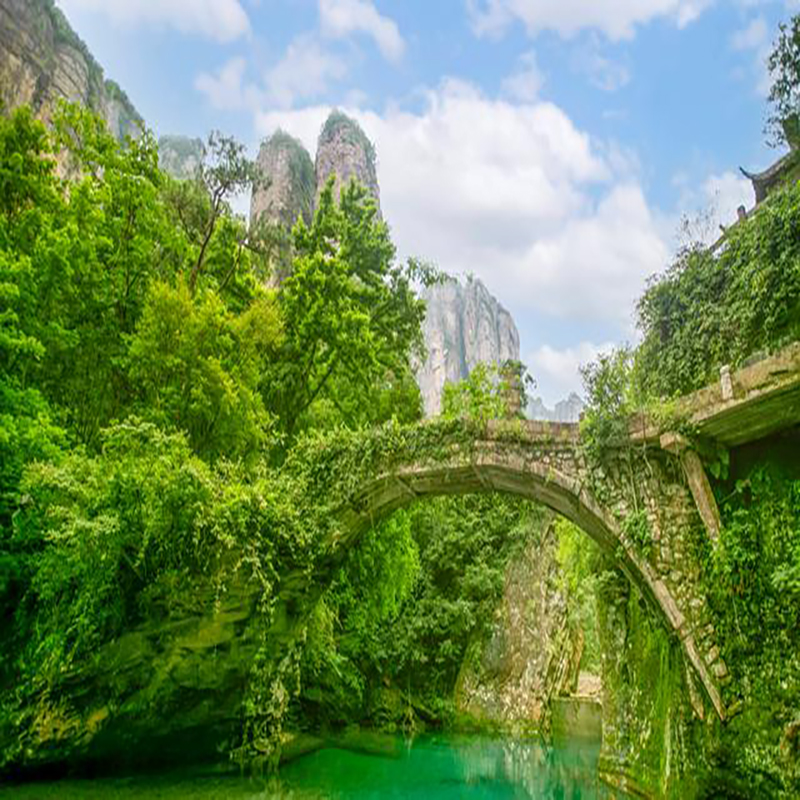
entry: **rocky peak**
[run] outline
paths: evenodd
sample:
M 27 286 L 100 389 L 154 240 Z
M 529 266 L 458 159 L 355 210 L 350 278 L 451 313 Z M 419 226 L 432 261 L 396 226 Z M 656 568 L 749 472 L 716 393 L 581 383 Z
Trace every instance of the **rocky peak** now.
M 178 135 L 164 135 L 159 138 L 158 145 L 160 167 L 171 176 L 180 180 L 191 179 L 195 176 L 205 157 L 205 145 L 201 139 Z
M 449 382 L 457 382 L 468 377 L 472 369 L 480 362 L 498 363 L 520 359 L 519 334 L 510 313 L 492 296 L 480 280 L 469 278 L 464 283 L 454 280 L 426 289 L 422 295 L 428 307 L 423 329 L 427 352 L 426 361 L 417 369 L 417 380 L 421 390 L 426 417 L 440 413 L 444 385 Z
M 357 122 L 338 110 L 334 110 L 327 119 L 319 136 L 316 160 L 316 205 L 321 192 L 330 176 L 335 175 L 334 195 L 337 199 L 342 188 L 354 178 L 365 187 L 374 199 L 380 212 L 380 198 L 376 167 L 376 157 L 374 147 Z
M 553 409 L 548 408 L 540 397 L 530 398 L 526 412 L 527 417 L 534 420 L 571 423 L 578 422 L 585 407 L 583 399 L 576 392 L 571 392 L 567 398 L 556 403 Z
M 120 140 L 128 135 L 137 136 L 143 127 L 143 121 L 123 90 L 115 83 L 104 78 L 103 71 L 84 43 L 73 30 L 64 15 L 52 0 L 0 0 L 0 102 L 8 111 L 27 103 L 41 120 L 49 121 L 59 99 L 83 104 L 105 119 L 112 133 Z
M 314 165 L 309 154 L 299 141 L 279 129 L 262 143 L 256 162 L 259 175 L 259 183 L 253 188 L 250 213 L 251 223 L 263 217 L 272 222 L 292 227 L 300 215 L 308 224 L 311 218 L 314 199 L 315 183 Z

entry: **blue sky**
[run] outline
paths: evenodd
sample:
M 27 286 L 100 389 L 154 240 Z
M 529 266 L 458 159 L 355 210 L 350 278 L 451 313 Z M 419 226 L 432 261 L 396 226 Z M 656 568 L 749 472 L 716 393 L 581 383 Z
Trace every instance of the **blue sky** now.
M 719 223 L 733 221 L 738 204 L 752 205 L 752 191 L 737 167 L 764 168 L 780 154 L 765 146 L 763 128 L 769 82 L 765 62 L 779 22 L 800 11 L 799 0 L 372 0 L 59 0 L 69 19 L 110 76 L 120 83 L 155 132 L 204 136 L 211 128 L 234 134 L 256 152 L 259 141 L 279 126 L 301 138 L 312 152 L 321 123 L 333 105 L 355 115 L 377 147 L 382 206 L 400 253 L 428 258 L 450 273 L 475 273 L 513 314 L 521 335 L 522 356 L 537 379 L 540 393 L 550 404 L 581 385 L 576 367 L 615 343 L 636 341 L 632 307 L 648 276 L 665 268 L 679 241 L 680 217 L 705 212 L 710 221 L 695 227 L 697 234 L 713 239 Z

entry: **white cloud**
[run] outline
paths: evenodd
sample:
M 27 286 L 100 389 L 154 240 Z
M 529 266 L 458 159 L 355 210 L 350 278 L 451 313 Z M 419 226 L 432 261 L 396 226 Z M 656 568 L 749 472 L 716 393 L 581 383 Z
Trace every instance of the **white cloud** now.
M 245 58 L 237 57 L 232 59 L 220 68 L 216 74 L 201 73 L 195 80 L 195 89 L 207 97 L 213 108 L 220 110 L 236 110 L 256 106 L 261 102 L 258 91 L 254 86 L 245 84 L 243 80 L 246 69 Z
M 571 36 L 582 30 L 591 29 L 599 31 L 612 40 L 627 39 L 634 35 L 636 27 L 647 23 L 658 17 L 672 18 L 681 28 L 697 18 L 714 0 L 557 0 L 467 0 L 473 28 L 478 35 L 497 35 L 502 33 L 515 21 L 522 21 L 530 35 L 534 35 L 543 30 L 553 30 L 563 36 Z
M 763 17 L 756 17 L 744 28 L 734 33 L 731 43 L 735 50 L 757 49 L 763 46 L 768 40 L 769 33 L 766 21 Z
M 268 71 L 265 77 L 265 87 L 270 100 L 281 107 L 289 108 L 299 100 L 317 97 L 326 91 L 332 81 L 342 80 L 347 71 L 345 63 L 337 56 L 325 50 L 313 35 L 307 34 L 298 37 L 290 43 L 282 59 Z
M 628 84 L 631 78 L 629 69 L 622 63 L 604 56 L 601 51 L 602 43 L 598 35 L 594 34 L 589 37 L 588 43 L 583 43 L 580 48 L 576 50 L 573 56 L 574 65 L 577 70 L 586 74 L 593 85 L 603 91 L 610 92 L 616 91 Z
M 762 16 L 755 18 L 744 28 L 734 33 L 731 40 L 731 45 L 734 50 L 742 52 L 751 52 L 754 60 L 750 74 L 755 76 L 756 91 L 763 97 L 768 96 L 771 80 L 767 65 L 767 61 L 772 48 L 770 32 L 767 22 Z
M 238 0 L 57 0 L 65 10 L 89 11 L 103 14 L 115 24 L 120 26 L 147 25 L 164 28 L 172 28 L 184 34 L 196 34 L 222 42 L 229 42 L 250 33 L 250 24 L 248 16 Z
M 335 38 L 345 38 L 354 33 L 366 34 L 374 40 L 384 57 L 391 61 L 399 61 L 405 52 L 405 42 L 395 21 L 388 17 L 380 14 L 370 0 L 319 0 L 320 21 L 323 34 Z
M 323 94 L 329 87 L 330 83 L 341 79 L 347 74 L 347 67 L 339 57 L 325 50 L 312 34 L 304 34 L 291 41 L 282 58 L 264 73 L 259 83 L 245 81 L 246 61 L 241 57 L 235 57 L 222 66 L 215 74 L 202 73 L 195 79 L 195 89 L 205 96 L 213 107 L 219 110 L 250 110 L 255 113 L 262 106 L 269 105 L 281 108 L 290 108 L 299 100 L 307 100 Z
M 690 245 L 699 242 L 709 245 L 714 243 L 721 235 L 723 227 L 729 227 L 737 221 L 739 207 L 743 205 L 747 211 L 754 206 L 754 192 L 751 182 L 740 174 L 732 171 L 727 171 L 722 173 L 709 175 L 703 182 L 694 183 L 685 172 L 674 177 L 672 182 L 680 191 L 678 206 L 686 212 L 683 218 L 678 224 L 678 239 L 676 244 L 680 246 Z
M 721 233 L 721 228 L 730 226 L 736 222 L 738 217 L 738 209 L 742 206 L 749 211 L 754 205 L 754 190 L 751 182 L 740 174 L 730 171 L 709 176 L 702 184 L 702 194 L 712 219 L 713 234 L 710 238 L 715 241 Z
M 537 385 L 533 394 L 542 396 L 545 403 L 551 406 L 568 396 L 572 391 L 582 396 L 582 380 L 580 374 L 580 368 L 593 361 L 602 353 L 610 353 L 615 345 L 610 342 L 598 345 L 588 341 L 581 341 L 577 345 L 560 349 L 545 345 L 538 348 L 528 354 L 526 361 Z
M 609 339 L 630 337 L 632 304 L 648 275 L 665 267 L 668 253 L 628 160 L 603 156 L 604 149 L 583 132 L 556 106 L 546 101 L 519 105 L 486 97 L 470 85 L 451 80 L 428 94 L 425 109 L 415 113 L 391 108 L 383 114 L 349 108 L 376 145 L 383 210 L 401 254 L 419 254 L 451 272 L 474 272 L 509 309 L 524 330 L 525 318 L 575 320 L 576 336 L 583 325 L 607 330 Z M 266 111 L 258 116 L 258 128 L 264 135 L 279 126 L 302 139 L 311 152 L 328 109 L 319 107 L 287 112 Z
M 533 102 L 537 97 L 545 80 L 539 68 L 535 52 L 530 50 L 519 58 L 519 69 L 504 80 L 502 86 L 504 93 L 513 98 L 525 102 Z

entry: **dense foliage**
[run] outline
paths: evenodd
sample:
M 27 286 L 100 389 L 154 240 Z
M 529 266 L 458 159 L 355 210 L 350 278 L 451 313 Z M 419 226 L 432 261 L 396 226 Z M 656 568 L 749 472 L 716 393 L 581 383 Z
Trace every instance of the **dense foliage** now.
M 440 498 L 398 512 L 372 529 L 349 555 L 315 611 L 309 631 L 308 660 L 303 663 L 302 692 L 294 712 L 296 725 L 312 727 L 362 720 L 392 728 L 452 722 L 456 714 L 452 693 L 470 644 L 486 637 L 503 590 L 506 565 L 544 526 L 546 514 L 539 506 L 514 498 L 491 494 L 459 498 Z M 505 366 L 477 365 L 467 380 L 445 386 L 440 433 L 431 432 L 430 445 L 434 451 L 447 445 L 447 427 L 456 432 L 463 423 L 480 428 L 489 419 L 507 416 L 510 384 L 523 384 L 522 366 L 514 363 Z M 396 446 L 390 449 L 398 455 L 403 450 Z
M 376 219 L 374 204 L 353 184 L 335 204 L 328 186 L 313 222 L 293 230 L 291 274 L 278 289 L 265 289 L 275 255 L 229 209 L 230 196 L 253 179 L 253 168 L 236 141 L 212 134 L 194 181 L 175 182 L 159 169 L 157 148 L 148 133 L 121 146 L 94 115 L 65 105 L 48 131 L 25 108 L 0 119 L 0 623 L 4 644 L 0 664 L 3 692 L 0 732 L 15 718 L 19 730 L 34 730 L 33 703 L 107 642 L 131 627 L 218 601 L 235 581 L 256 582 L 267 627 L 279 581 L 292 569 L 310 570 L 329 537 L 325 523 L 302 511 L 312 478 L 293 456 L 283 474 L 268 465 L 285 461 L 300 430 L 318 431 L 420 417 L 420 399 L 409 365 L 419 346 L 423 308 L 411 283 L 433 277 L 429 268 L 397 264 L 386 226 Z M 398 545 L 396 539 L 367 572 L 378 619 L 404 591 L 412 573 L 398 568 L 383 587 L 376 582 L 381 567 L 392 569 Z
M 687 249 L 663 276 L 652 283 L 639 302 L 639 324 L 644 340 L 636 353 L 636 382 L 642 395 L 665 398 L 692 391 L 715 379 L 722 365 L 738 366 L 753 353 L 770 350 L 800 337 L 800 240 L 796 234 L 800 218 L 800 185 L 790 185 L 778 191 L 745 223 L 738 225 L 729 232 L 724 248 L 718 253 L 699 247 Z
M 694 390 L 716 379 L 720 367 L 726 364 L 736 367 L 754 353 L 771 350 L 800 337 L 800 239 L 797 234 L 800 217 L 800 185 L 790 185 L 776 192 L 752 217 L 729 232 L 723 249 L 716 253 L 700 247 L 689 248 L 664 275 L 653 281 L 639 302 L 638 311 L 643 340 L 636 354 L 636 387 L 643 397 L 668 398 Z
M 767 123 L 767 130 L 774 144 L 789 143 L 796 144 L 800 135 L 800 15 L 796 15 L 787 23 L 780 23 L 777 39 L 767 61 L 772 83 L 769 93 L 770 111 Z
M 715 625 L 736 694 L 727 700 L 735 715 L 725 728 L 693 725 L 686 709 L 688 691 L 673 645 L 630 597 L 623 605 L 619 592 L 607 593 L 602 565 L 595 570 L 604 651 L 624 646 L 626 669 L 606 676 L 606 700 L 628 738 L 613 743 L 621 751 L 628 750 L 636 779 L 671 796 L 686 791 L 729 791 L 731 796 L 796 797 L 800 781 L 797 739 L 800 677 L 797 614 L 800 538 L 797 481 L 800 471 L 796 428 L 768 441 L 720 453 L 707 471 L 720 508 L 723 526 L 718 547 L 709 549 L 702 580 L 715 611 Z M 696 245 L 683 251 L 665 274 L 653 278 L 637 307 L 643 339 L 637 348 L 604 355 L 584 371 L 588 405 L 581 429 L 587 456 L 597 463 L 625 448 L 625 434 L 633 412 L 645 410 L 662 429 L 683 432 L 691 441 L 694 431 L 671 400 L 718 380 L 723 364 L 735 368 L 800 339 L 800 184 L 792 181 L 776 190 L 749 217 L 730 230 L 716 252 Z M 781 96 L 780 116 L 796 112 L 796 59 L 798 20 L 784 30 L 770 66 L 789 82 L 773 87 L 773 100 Z M 614 642 L 614 628 L 628 630 L 626 643 Z M 698 452 L 710 453 L 697 441 Z M 649 546 L 646 536 L 638 546 Z
M 503 590 L 507 563 L 543 526 L 545 511 L 532 504 L 502 496 L 484 495 L 460 498 L 440 498 L 396 514 L 372 531 L 349 557 L 317 609 L 310 633 L 311 659 L 304 665 L 305 675 L 297 719 L 303 725 L 340 724 L 355 720 L 391 727 L 453 722 L 456 712 L 452 694 L 469 645 L 486 637 Z

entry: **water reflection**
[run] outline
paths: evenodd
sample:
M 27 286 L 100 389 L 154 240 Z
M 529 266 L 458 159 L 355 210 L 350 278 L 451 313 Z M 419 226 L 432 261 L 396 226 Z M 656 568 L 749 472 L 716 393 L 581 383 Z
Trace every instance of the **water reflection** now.
M 382 797 L 456 798 L 554 798 L 558 800 L 598 800 L 611 797 L 595 777 L 599 746 L 587 744 L 550 748 L 536 741 L 449 736 L 419 737 L 395 758 L 378 758 L 336 749 L 322 750 L 288 767 L 282 775 L 286 787 L 324 789 L 331 798 L 346 797 L 370 799 Z
M 156 797 L 162 800 L 199 800 L 204 797 L 225 800 L 291 800 L 407 798 L 438 800 L 461 798 L 551 798 L 555 800 L 603 800 L 614 796 L 600 785 L 595 775 L 599 746 L 588 744 L 563 745 L 553 748 L 528 740 L 466 736 L 424 736 L 413 740 L 368 734 L 349 737 L 287 765 L 277 780 L 265 781 L 243 777 L 238 774 L 210 772 L 174 773 L 88 781 L 61 781 L 0 789 L 2 800 L 84 800 L 138 800 Z

